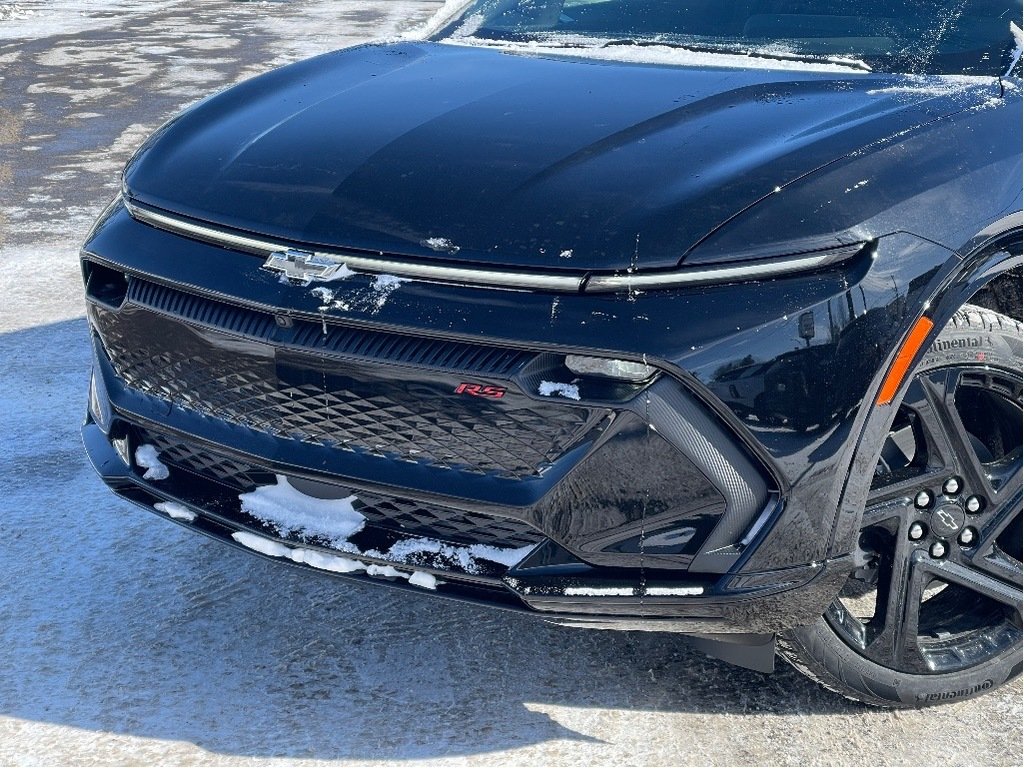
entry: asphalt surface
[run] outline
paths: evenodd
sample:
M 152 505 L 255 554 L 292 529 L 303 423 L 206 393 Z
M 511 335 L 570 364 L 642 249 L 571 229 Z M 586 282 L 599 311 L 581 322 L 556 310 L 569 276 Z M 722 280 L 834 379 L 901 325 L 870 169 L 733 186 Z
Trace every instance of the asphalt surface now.
M 451 764 L 624 764 L 1021 765 L 1021 681 L 983 698 L 922 712 L 891 713 L 857 706 L 822 690 L 785 665 L 770 677 L 710 660 L 670 635 L 560 629 L 534 619 L 298 573 L 192 535 L 111 497 L 87 466 L 78 437 L 90 365 L 76 252 L 93 218 L 116 191 L 118 170 L 138 143 L 175 111 L 214 89 L 294 59 L 372 37 L 393 35 L 428 17 L 438 2 L 289 2 L 54 0 L 0 4 L 0 411 L 4 418 L 0 468 L 0 764 L 216 764 L 425 762 Z

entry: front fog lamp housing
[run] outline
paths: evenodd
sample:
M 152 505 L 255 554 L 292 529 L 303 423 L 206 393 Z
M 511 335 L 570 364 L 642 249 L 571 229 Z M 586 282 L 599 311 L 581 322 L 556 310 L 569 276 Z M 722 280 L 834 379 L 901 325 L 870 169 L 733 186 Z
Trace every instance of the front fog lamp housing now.
M 631 361 L 574 355 L 567 355 L 565 359 L 565 366 L 575 374 L 587 376 L 595 376 L 634 383 L 640 383 L 648 381 L 657 373 L 657 369 L 649 365 Z

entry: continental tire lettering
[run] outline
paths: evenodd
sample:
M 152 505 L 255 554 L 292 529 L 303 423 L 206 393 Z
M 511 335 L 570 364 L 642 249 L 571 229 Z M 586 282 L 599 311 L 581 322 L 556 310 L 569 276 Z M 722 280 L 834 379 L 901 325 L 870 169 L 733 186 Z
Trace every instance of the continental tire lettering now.
M 993 681 L 989 679 L 977 685 L 968 688 L 952 691 L 939 692 L 926 694 L 918 694 L 916 698 L 918 702 L 927 703 L 954 699 L 975 694 L 993 687 Z
M 945 351 L 953 349 L 961 349 L 976 348 L 984 346 L 992 347 L 993 343 L 991 337 L 981 337 L 977 336 L 965 337 L 961 336 L 952 338 L 944 339 L 940 338 L 934 342 L 932 349 L 936 351 Z

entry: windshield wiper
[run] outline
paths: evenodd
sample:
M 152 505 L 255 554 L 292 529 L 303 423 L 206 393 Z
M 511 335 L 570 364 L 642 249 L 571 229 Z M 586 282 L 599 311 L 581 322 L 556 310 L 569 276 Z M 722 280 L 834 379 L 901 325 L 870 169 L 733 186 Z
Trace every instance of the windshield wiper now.
M 624 38 L 607 41 L 599 47 L 626 46 L 650 47 L 663 46 L 701 53 L 738 55 L 759 58 L 815 64 L 826 63 L 848 67 L 857 71 L 872 72 L 872 68 L 862 61 L 828 56 L 816 56 L 773 52 L 747 48 L 735 48 L 687 43 L 682 43 L 665 40 L 635 39 Z

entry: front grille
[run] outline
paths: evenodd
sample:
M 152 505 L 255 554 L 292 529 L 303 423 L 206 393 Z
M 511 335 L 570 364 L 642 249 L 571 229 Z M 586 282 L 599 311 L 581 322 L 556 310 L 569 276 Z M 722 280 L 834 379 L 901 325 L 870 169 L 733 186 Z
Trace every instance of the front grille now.
M 507 377 L 530 358 L 530 353 L 482 345 L 413 337 L 405 335 L 295 320 L 289 332 L 281 328 L 270 313 L 226 304 L 138 278 L 132 278 L 126 296 L 132 303 L 206 327 L 284 346 L 387 363 L 423 366 L 435 369 L 472 372 L 483 375 Z
M 356 509 L 367 518 L 369 524 L 401 531 L 407 533 L 467 545 L 479 543 L 502 548 L 518 548 L 537 544 L 543 537 L 539 532 L 526 523 L 516 520 L 466 512 L 461 512 L 402 498 L 390 498 L 358 492 Z
M 464 545 L 483 544 L 501 548 L 518 548 L 537 544 L 544 537 L 529 524 L 518 520 L 450 509 L 405 498 L 386 496 L 357 491 L 355 508 L 367 518 L 368 525 L 410 535 L 421 536 Z M 173 468 L 182 469 L 231 487 L 232 492 L 248 492 L 258 486 L 274 483 L 274 473 L 246 462 L 220 455 L 197 444 L 137 426 L 134 438 L 137 444 L 149 444 L 156 447 L 161 461 Z
M 114 369 L 129 387 L 191 411 L 281 438 L 451 470 L 509 478 L 535 477 L 573 447 L 605 416 L 607 411 L 532 400 L 510 387 L 507 397 L 493 401 L 453 394 L 460 381 L 502 381 L 532 359 L 532 354 L 370 332 L 298 321 L 287 329 L 278 329 L 271 316 L 174 291 L 132 288 L 130 295 L 161 310 L 153 311 L 130 304 L 117 312 L 95 307 L 93 319 Z M 174 312 L 210 327 L 188 324 L 166 313 Z M 230 328 L 230 335 L 211 326 Z
M 162 434 L 153 430 L 135 428 L 135 440 L 137 445 L 148 444 L 155 447 L 163 463 L 192 472 L 205 478 L 217 481 L 239 491 L 248 491 L 260 485 L 270 484 L 274 482 L 274 474 L 248 463 L 237 460 L 206 450 L 196 444 Z

